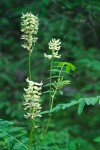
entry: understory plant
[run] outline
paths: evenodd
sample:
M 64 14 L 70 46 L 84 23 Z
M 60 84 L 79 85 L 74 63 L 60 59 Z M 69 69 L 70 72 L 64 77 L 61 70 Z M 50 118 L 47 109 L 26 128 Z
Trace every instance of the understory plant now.
M 49 83 L 44 86 L 50 87 L 49 88 L 47 91 L 43 92 L 41 92 L 43 84 L 42 81 L 39 83 L 32 81 L 31 68 L 31 54 L 34 50 L 35 42 L 36 44 L 38 37 L 37 39 L 36 35 L 38 31 L 39 23 L 38 17 L 33 15 L 32 13 L 25 13 L 27 14 L 22 14 L 22 20 L 21 24 L 22 30 L 21 28 L 22 34 L 21 39 L 23 39 L 25 41 L 23 45 L 22 43 L 22 47 L 27 50 L 28 54 L 28 58 L 29 64 L 28 68 L 29 72 L 29 76 L 26 80 L 28 84 L 28 88 L 26 88 L 24 89 L 25 93 L 24 96 L 25 100 L 23 104 L 24 106 L 24 110 L 26 110 L 27 111 L 25 115 L 24 115 L 26 119 L 29 119 L 30 117 L 32 124 L 32 126 L 30 134 L 30 138 L 28 148 L 30 150 L 31 148 L 33 133 L 34 135 L 34 149 L 36 150 L 37 145 L 35 139 L 35 133 L 37 129 L 38 126 L 35 123 L 35 119 L 38 117 L 42 117 L 43 112 L 41 110 L 42 107 L 41 106 L 42 94 L 48 93 L 49 103 L 49 115 L 47 124 L 43 132 L 43 136 L 40 145 L 40 149 L 42 149 L 43 144 L 45 140 L 46 134 L 48 130 L 49 125 L 51 118 L 51 112 L 53 108 L 54 101 L 58 92 L 62 93 L 61 89 L 69 84 L 70 84 L 70 80 L 66 79 L 66 73 L 67 73 L 71 70 L 75 71 L 75 66 L 70 63 L 66 62 L 60 62 L 59 60 L 61 57 L 60 51 L 61 47 L 61 43 L 60 39 L 54 39 L 56 38 L 51 39 L 49 43 L 48 42 L 49 51 L 52 53 L 48 54 L 44 53 L 44 57 L 50 62 L 50 71 L 49 69 L 50 74 L 49 79 Z
M 72 106 L 77 105 L 78 105 L 78 114 L 81 114 L 86 103 L 88 105 L 93 105 L 97 103 L 98 101 L 100 104 L 100 96 L 88 98 L 82 98 L 78 100 L 74 100 L 69 103 L 64 104 L 59 104 L 55 107 L 54 108 L 54 103 L 56 99 L 56 98 L 59 94 L 63 95 L 63 87 L 67 86 L 72 82 L 68 79 L 67 75 L 76 70 L 76 68 L 72 63 L 68 62 L 64 62 L 60 61 L 61 57 L 60 49 L 61 49 L 61 39 L 51 38 L 48 44 L 48 54 L 44 52 L 44 59 L 48 59 L 46 60 L 49 61 L 50 66 L 49 71 L 49 76 L 47 79 L 48 82 L 45 86 L 44 84 L 41 80 L 41 78 L 39 82 L 33 80 L 33 77 L 31 71 L 31 63 L 32 55 L 30 54 L 34 53 L 34 49 L 38 40 L 37 36 L 39 25 L 39 21 L 38 16 L 33 15 L 30 11 L 30 13 L 22 14 L 21 21 L 21 33 L 22 31 L 21 39 L 24 40 L 22 47 L 27 51 L 28 57 L 28 75 L 26 80 L 27 84 L 27 88 L 24 88 L 24 93 L 23 108 L 25 112 L 24 116 L 27 120 L 31 122 L 31 129 L 29 134 L 22 129 L 22 128 L 15 127 L 14 128 L 13 123 L 1 120 L 0 119 L 0 124 L 2 124 L 2 127 L 0 127 L 0 131 L 2 132 L 2 138 L 5 137 L 8 139 L 4 141 L 8 144 L 8 150 L 16 149 L 25 150 L 25 149 L 30 150 L 44 150 L 46 149 L 44 145 L 50 122 L 51 122 L 52 115 L 53 113 Z M 39 128 L 43 126 L 41 124 L 37 123 L 37 118 L 41 118 L 41 117 L 46 114 L 48 115 L 48 120 L 43 129 Z M 44 108 L 42 108 L 42 96 L 46 94 L 47 95 L 49 100 L 48 105 L 48 110 L 44 110 Z M 39 131 L 41 131 L 41 137 Z M 7 131 L 8 127 L 10 129 Z M 10 134 L 13 133 L 13 135 Z

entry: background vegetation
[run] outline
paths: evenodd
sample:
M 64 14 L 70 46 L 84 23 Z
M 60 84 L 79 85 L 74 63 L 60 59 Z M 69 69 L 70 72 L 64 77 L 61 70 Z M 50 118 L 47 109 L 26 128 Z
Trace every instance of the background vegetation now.
M 48 51 L 48 46 L 47 44 L 52 37 L 56 38 L 60 38 L 62 42 L 62 50 L 61 48 L 62 61 L 68 61 L 74 64 L 77 68 L 76 72 L 68 77 L 72 82 L 70 86 L 63 88 L 64 95 L 61 97 L 57 97 L 57 101 L 54 103 L 65 103 L 75 99 L 77 100 L 83 97 L 94 97 L 99 95 L 100 91 L 100 49 L 99 51 L 100 43 L 99 41 L 100 37 L 100 16 L 99 18 L 100 10 L 100 4 L 99 0 L 44 0 L 38 1 L 40 0 L 26 0 L 22 1 L 18 0 L 17 1 L 11 0 L 7 1 L 5 0 L 1 0 L 0 7 L 1 5 L 0 13 L 1 17 L 0 22 L 0 85 L 0 118 L 7 120 L 13 120 L 16 124 L 20 126 L 24 126 L 28 127 L 29 125 L 23 116 L 23 108 L 22 104 L 23 100 L 23 87 L 25 87 L 25 80 L 28 74 L 27 69 L 27 53 L 21 46 L 22 41 L 20 39 L 21 34 L 20 29 L 21 14 L 27 12 L 31 12 L 36 15 L 38 14 L 40 21 L 40 26 L 38 35 L 39 39 L 37 44 L 32 55 L 32 76 L 34 80 L 38 81 L 43 80 L 44 83 L 48 82 L 44 79 L 48 76 L 48 71 L 49 63 L 44 59 L 43 54 L 44 52 Z M 93 139 L 95 139 L 100 136 L 100 105 L 90 106 L 85 107 L 84 111 L 79 117 L 75 106 L 60 112 L 56 113 L 53 117 L 49 130 L 46 142 L 47 150 L 49 150 L 48 146 L 56 150 L 87 150 L 96 150 L 100 148 L 100 144 Z M 43 102 L 43 108 L 46 109 L 48 104 L 48 99 L 44 97 Z M 4 150 L 2 148 L 5 142 L 1 138 L 0 143 L 0 149 Z M 45 118 L 44 123 L 47 122 Z

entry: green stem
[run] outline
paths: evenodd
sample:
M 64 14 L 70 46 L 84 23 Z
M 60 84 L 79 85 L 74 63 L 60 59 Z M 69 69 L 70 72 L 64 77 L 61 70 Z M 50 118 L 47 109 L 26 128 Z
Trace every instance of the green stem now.
M 53 58 L 52 56 L 50 66 L 50 96 L 49 107 L 50 108 L 52 98 L 51 89 L 52 77 L 52 71 L 51 70 L 52 70 Z
M 36 150 L 36 131 L 35 122 L 33 123 L 34 131 L 34 150 Z
M 52 77 L 52 73 L 51 69 L 52 71 L 53 58 L 51 59 L 50 72 L 50 104 L 49 102 L 50 111 L 52 110 L 55 96 L 57 92 L 58 87 L 58 83 L 57 81 L 57 86 L 56 87 L 53 95 L 52 96 L 51 89 Z M 51 111 L 49 115 L 49 116 L 46 129 L 45 128 L 44 135 L 42 141 L 40 150 L 42 149 L 42 146 L 44 142 L 48 129 L 50 122 L 52 113 L 51 115 Z M 60 78 L 63 67 L 64 66 L 62 66 L 58 76 L 58 80 L 59 82 L 59 78 Z
M 33 133 L 33 129 L 34 131 L 34 150 L 36 150 L 36 144 L 35 140 L 36 142 L 35 135 L 35 124 L 32 119 L 32 125 L 30 135 L 30 139 L 28 147 L 28 150 L 32 149 L 31 148 L 32 141 Z
M 30 135 L 29 145 L 28 146 L 28 150 L 30 150 L 32 141 L 33 129 L 33 123 L 32 125 Z
M 29 76 L 30 81 L 31 79 L 31 55 L 29 51 L 28 60 L 28 66 Z
M 52 77 L 52 73 L 51 69 L 52 71 L 53 58 L 52 56 L 50 64 L 50 94 L 49 107 L 49 109 L 51 104 L 52 98 L 51 89 Z M 42 146 L 44 142 L 45 138 L 48 128 L 50 120 L 51 117 L 49 116 L 46 129 L 44 131 L 43 138 L 41 143 L 40 150 L 42 149 Z
M 57 92 L 58 87 L 59 83 L 57 82 L 57 85 L 55 89 L 54 93 L 52 97 L 51 103 L 51 107 L 50 110 L 52 110 L 53 104 L 54 99 Z M 58 76 L 58 80 L 58 82 L 61 75 L 62 71 L 62 70 L 64 66 L 62 66 Z
M 51 92 L 51 78 L 52 76 L 50 72 L 50 103 L 51 101 L 50 105 L 51 103 L 50 107 L 50 111 L 52 110 L 55 96 L 57 92 L 58 87 L 58 83 L 57 81 L 57 85 L 56 88 L 52 97 Z M 42 144 L 44 143 L 45 137 L 48 130 L 48 129 L 50 123 L 51 117 L 51 111 L 49 115 L 49 116 L 46 129 L 45 130 L 43 139 Z M 59 80 L 59 78 L 60 78 L 63 67 L 64 66 L 62 66 L 58 76 L 58 81 Z M 51 66 L 50 69 L 51 67 L 50 71 L 51 73 L 52 65 L 52 60 L 51 62 Z
M 30 137 L 28 146 L 28 150 L 32 149 L 31 148 L 32 141 L 33 133 L 33 128 L 34 130 L 34 150 L 36 150 L 36 145 L 35 132 L 35 122 L 34 124 L 33 120 L 31 120 L 32 124 L 31 130 L 30 133 Z M 31 55 L 29 51 L 28 60 L 28 64 L 29 76 L 29 80 L 31 80 Z

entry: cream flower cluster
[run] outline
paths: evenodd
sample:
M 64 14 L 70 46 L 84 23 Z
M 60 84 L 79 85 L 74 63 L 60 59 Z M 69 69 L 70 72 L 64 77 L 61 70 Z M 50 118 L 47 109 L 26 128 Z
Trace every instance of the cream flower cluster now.
M 60 47 L 61 44 L 60 39 L 56 40 L 57 39 L 53 39 L 49 42 L 48 46 L 49 44 L 49 49 L 53 51 L 56 50 L 54 51 L 59 51 L 61 46 Z
M 60 39 L 56 40 L 57 39 L 53 39 L 47 44 L 49 45 L 49 49 L 52 51 L 52 55 L 48 55 L 45 53 L 44 52 L 44 57 L 49 58 L 47 59 L 56 58 L 60 58 L 62 56 L 58 54 L 58 52 L 60 49 L 61 48 L 61 44 Z
M 41 99 L 41 92 L 43 83 L 42 82 L 40 83 L 34 82 L 29 80 L 29 78 L 27 78 L 26 81 L 28 84 L 28 88 L 26 88 L 28 89 L 24 88 L 25 93 L 24 96 L 25 100 L 23 104 L 24 106 L 24 110 L 27 110 L 27 113 L 24 115 L 26 119 L 31 118 L 31 119 L 35 119 L 37 117 L 41 117 L 40 112 L 41 112 L 41 108 L 42 108 L 40 103 Z
M 38 38 L 34 36 L 37 34 L 39 26 L 39 21 L 37 16 L 35 16 L 31 13 L 25 13 L 27 14 L 22 14 L 22 18 L 21 16 L 22 20 L 21 27 L 22 29 L 21 30 L 23 34 L 22 33 L 21 39 L 23 39 L 27 42 L 23 44 L 22 43 L 22 47 L 26 49 L 31 53 L 32 51 L 32 44 L 36 42 Z

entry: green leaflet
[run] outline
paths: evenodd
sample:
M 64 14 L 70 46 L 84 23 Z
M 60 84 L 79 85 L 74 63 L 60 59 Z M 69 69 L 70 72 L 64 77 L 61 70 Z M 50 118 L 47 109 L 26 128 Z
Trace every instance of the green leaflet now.
M 75 71 L 76 69 L 76 68 L 72 63 L 66 62 L 55 62 L 59 65 L 57 66 L 62 66 L 60 67 L 65 66 L 66 69 L 66 73 L 69 73 L 71 71 L 69 70 Z
M 58 78 L 60 76 L 54 75 L 56 76 L 52 76 L 51 78 Z M 47 78 L 47 79 L 51 79 L 49 78 L 51 77 Z
M 51 92 L 50 91 L 50 90 L 43 92 L 42 93 L 42 94 L 46 94 Z
M 58 90 L 58 92 L 62 95 L 63 95 L 63 91 L 62 90 Z
M 75 71 L 76 69 L 76 68 L 73 64 L 66 62 L 66 70 L 69 74 L 70 70 Z
M 87 105 L 93 105 L 97 103 L 98 99 L 97 97 L 92 97 L 88 98 L 85 98 L 85 101 Z
M 97 96 L 97 97 L 83 98 L 79 99 L 78 113 L 79 114 L 81 114 L 86 103 L 87 106 L 88 105 L 95 105 L 98 101 L 99 103 L 100 97 L 100 96 Z
M 52 72 L 59 72 L 59 70 L 57 69 L 51 69 Z
M 0 120 L 0 128 L 2 129 L 14 124 L 14 123 L 9 121 L 5 121 L 1 119 Z
M 69 84 L 70 84 L 71 81 L 69 80 L 63 80 L 63 77 L 62 77 L 58 79 L 58 89 L 60 89 Z
M 70 101 L 72 102 L 66 104 L 65 106 L 64 104 L 62 109 L 65 109 L 74 105 L 78 104 L 78 101 L 72 100 L 74 101 Z
M 80 115 L 82 112 L 85 105 L 85 103 L 84 99 L 82 99 L 79 104 L 78 109 L 78 114 Z
M 56 84 L 57 83 L 49 83 L 45 85 L 42 87 L 47 87 L 51 85 L 53 85 L 55 88 Z

